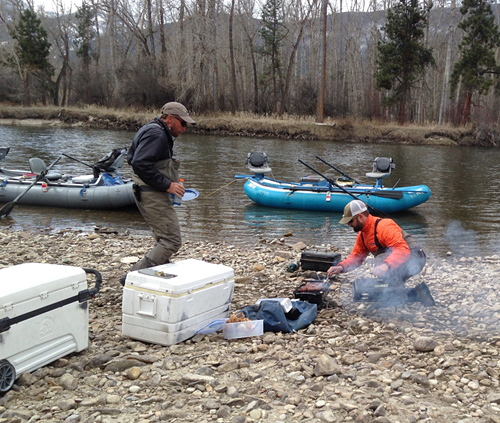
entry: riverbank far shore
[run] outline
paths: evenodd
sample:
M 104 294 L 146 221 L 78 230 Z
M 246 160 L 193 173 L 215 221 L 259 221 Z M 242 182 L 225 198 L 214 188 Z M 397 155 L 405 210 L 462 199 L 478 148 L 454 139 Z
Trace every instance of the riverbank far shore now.
M 438 259 L 430 259 L 423 271 L 408 282 L 409 287 L 425 281 L 435 297 L 436 306 L 426 308 L 419 302 L 398 307 L 353 301 L 351 287 L 354 279 L 368 275 L 369 265 L 333 280 L 326 308 L 321 309 L 311 325 L 294 333 L 265 332 L 262 336 L 228 340 L 219 332 L 197 335 L 176 345 L 162 346 L 129 338 L 122 334 L 120 276 L 151 247 L 153 239 L 123 234 L 63 231 L 55 233 L 13 231 L 0 228 L 0 243 L 3 249 L 0 268 L 28 262 L 68 265 L 96 269 L 103 275 L 100 295 L 88 301 L 90 316 L 88 349 L 66 356 L 29 374 L 23 373 L 10 391 L 0 396 L 0 421 L 8 423 L 21 422 L 141 423 L 158 422 L 234 423 L 339 422 L 386 423 L 428 421 L 438 422 L 491 423 L 500 421 L 500 293 L 497 282 L 500 276 L 500 256 Z M 174 262 L 190 258 L 228 266 L 235 271 L 235 287 L 231 307 L 232 313 L 263 298 L 290 297 L 303 280 L 324 275 L 300 271 L 286 272 L 287 264 L 297 260 L 304 248 L 314 249 L 290 238 L 260 240 L 253 248 L 244 249 L 228 244 L 185 241 L 181 250 L 172 258 Z M 8 332 L 0 337 L 0 350 L 8 336 Z
M 227 114 L 200 115 L 192 114 L 198 124 L 188 127 L 188 132 L 228 136 L 238 136 L 292 139 L 313 139 L 352 142 L 412 144 L 423 145 L 450 145 L 498 147 L 489 134 L 470 127 L 426 127 L 414 125 L 403 126 L 352 119 L 327 119 L 323 124 L 316 124 L 313 117 L 296 117 L 286 116 L 281 118 L 240 113 L 235 115 Z M 135 131 L 154 117 L 159 111 L 149 111 L 116 110 L 93 107 L 78 108 L 74 107 L 63 108 L 52 106 L 20 107 L 0 104 L 0 125 L 45 125 L 59 127 L 83 127 Z

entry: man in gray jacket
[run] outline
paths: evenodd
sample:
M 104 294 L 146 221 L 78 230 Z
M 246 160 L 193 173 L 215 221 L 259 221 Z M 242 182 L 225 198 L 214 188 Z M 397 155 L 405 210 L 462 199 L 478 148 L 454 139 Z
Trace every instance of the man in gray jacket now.
M 154 247 L 146 253 L 144 257 L 132 266 L 131 270 L 138 270 L 168 263 L 170 257 L 180 249 L 182 242 L 177 214 L 173 207 L 173 195 L 182 197 L 185 191 L 184 186 L 178 182 L 179 161 L 173 157 L 173 145 L 176 138 L 186 130 L 188 123 L 193 124 L 197 123 L 190 117 L 186 107 L 177 102 L 168 102 L 162 108 L 160 118 L 155 118 L 150 122 L 139 129 L 134 138 L 128 152 L 127 159 L 133 170 L 134 192 L 137 206 L 145 220 L 152 230 L 155 241 Z M 125 285 L 126 274 L 120 278 L 120 282 Z

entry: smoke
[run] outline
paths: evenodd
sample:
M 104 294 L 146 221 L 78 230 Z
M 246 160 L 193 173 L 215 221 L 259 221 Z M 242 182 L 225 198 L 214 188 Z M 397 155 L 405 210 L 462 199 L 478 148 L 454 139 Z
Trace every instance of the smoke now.
M 465 229 L 460 221 L 454 220 L 449 223 L 446 228 L 444 233 L 444 237 L 448 245 L 450 251 L 457 256 L 464 256 L 468 257 L 481 255 L 477 233 L 471 229 Z

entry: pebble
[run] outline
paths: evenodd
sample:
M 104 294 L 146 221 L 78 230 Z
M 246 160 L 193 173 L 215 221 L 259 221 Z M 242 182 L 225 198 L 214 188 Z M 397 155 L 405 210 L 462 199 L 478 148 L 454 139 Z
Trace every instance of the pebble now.
M 351 287 L 354 280 L 368 275 L 368 265 L 332 280 L 326 308 L 320 309 L 313 324 L 295 333 L 266 333 L 260 337 L 225 340 L 220 331 L 207 334 L 167 347 L 131 339 L 121 334 L 121 308 L 122 288 L 118 280 L 152 245 L 152 238 L 110 232 L 92 236 L 82 232 L 38 233 L 11 230 L 7 227 L 0 230 L 3 254 L 0 258 L 0 268 L 28 262 L 63 263 L 99 270 L 104 278 L 100 293 L 89 301 L 89 347 L 30 373 L 22 373 L 12 389 L 0 397 L 0 421 L 42 421 L 147 423 L 164 421 L 209 422 L 276 422 L 301 421 L 326 422 L 408 422 L 427 421 L 500 422 L 500 288 L 500 258 L 481 258 L 430 257 L 424 271 L 407 282 L 409 287 L 425 281 L 436 299 L 436 307 L 425 307 L 419 303 L 388 307 L 382 304 L 353 302 Z M 186 241 L 173 261 L 194 258 L 227 265 L 234 269 L 236 283 L 231 308 L 236 311 L 263 298 L 293 297 L 293 291 L 307 278 L 324 277 L 324 273 L 285 270 L 289 261 L 299 262 L 302 250 L 325 250 L 282 235 L 278 240 L 261 240 L 252 248 L 240 248 L 230 244 Z

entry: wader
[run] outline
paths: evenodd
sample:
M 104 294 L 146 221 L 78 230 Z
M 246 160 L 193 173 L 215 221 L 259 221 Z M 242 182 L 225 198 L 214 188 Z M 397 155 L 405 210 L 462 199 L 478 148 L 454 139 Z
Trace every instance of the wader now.
M 397 268 L 394 269 L 390 267 L 388 271 L 384 274 L 383 279 L 393 285 L 397 285 L 403 283 L 411 277 L 419 273 L 425 265 L 426 261 L 426 256 L 423 250 L 417 242 L 412 237 L 409 233 L 402 229 L 403 238 L 408 244 L 410 251 L 410 256 L 407 261 Z M 375 266 L 381 265 L 390 254 L 392 249 L 389 247 L 382 247 L 379 241 L 376 233 L 377 225 L 381 219 L 378 219 L 375 223 L 375 242 L 378 249 L 373 255 L 375 256 Z
M 152 230 L 155 241 L 155 245 L 150 251 L 146 253 L 145 257 L 132 266 L 131 270 L 137 270 L 167 263 L 169 262 L 169 258 L 179 250 L 182 244 L 181 234 L 177 214 L 173 207 L 173 200 L 171 194 L 167 192 L 161 192 L 147 185 L 134 173 L 133 180 L 136 185 L 136 192 L 135 199 L 137 206 L 146 222 Z M 174 182 L 178 181 L 179 160 L 169 158 L 155 163 L 154 167 L 167 178 Z

